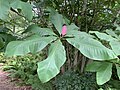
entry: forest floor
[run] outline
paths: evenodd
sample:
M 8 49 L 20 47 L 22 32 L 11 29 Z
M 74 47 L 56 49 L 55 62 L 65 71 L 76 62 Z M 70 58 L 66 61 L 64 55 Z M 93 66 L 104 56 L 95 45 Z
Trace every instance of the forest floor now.
M 12 82 L 10 76 L 9 78 L 9 73 L 2 70 L 2 66 L 4 65 L 0 64 L 0 90 L 32 90 L 30 86 L 17 86 L 16 83 L 18 82 Z

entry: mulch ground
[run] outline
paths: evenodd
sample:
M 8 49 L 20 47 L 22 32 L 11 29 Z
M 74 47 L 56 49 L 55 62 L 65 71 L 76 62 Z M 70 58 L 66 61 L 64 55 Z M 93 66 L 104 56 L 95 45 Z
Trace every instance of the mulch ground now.
M 0 90 L 32 90 L 30 86 L 18 86 L 13 82 L 11 82 L 11 80 L 9 76 L 9 73 L 4 71 L 3 71 L 1 67 L 3 66 L 1 64 L 0 67 Z

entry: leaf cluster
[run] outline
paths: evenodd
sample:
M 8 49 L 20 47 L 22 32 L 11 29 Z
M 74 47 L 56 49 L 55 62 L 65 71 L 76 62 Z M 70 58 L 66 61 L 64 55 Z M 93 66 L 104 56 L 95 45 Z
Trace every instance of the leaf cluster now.
M 55 88 L 56 86 L 57 90 L 97 90 L 98 87 L 95 79 L 95 74 L 93 73 L 87 72 L 83 74 L 78 74 L 80 73 L 72 71 L 68 71 L 66 72 L 62 75 L 57 76 L 55 83 Z

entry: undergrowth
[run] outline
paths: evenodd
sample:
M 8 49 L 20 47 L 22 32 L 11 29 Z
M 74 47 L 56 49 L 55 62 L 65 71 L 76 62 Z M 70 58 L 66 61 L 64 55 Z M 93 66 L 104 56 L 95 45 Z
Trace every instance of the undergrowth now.
M 98 90 L 100 88 L 101 88 L 100 90 L 120 90 L 119 85 L 120 85 L 120 81 L 118 80 L 114 80 L 118 77 L 115 77 L 115 72 L 114 75 L 112 77 L 114 76 L 114 79 L 112 79 L 107 83 L 101 86 L 98 86 L 96 82 L 95 74 L 94 73 L 86 72 L 82 74 L 78 73 L 80 72 L 71 71 L 73 70 L 67 71 L 63 74 L 61 75 L 60 73 L 59 75 L 55 77 L 56 78 L 47 83 L 41 83 L 41 82 L 37 75 L 37 62 L 43 60 L 45 57 L 44 53 L 39 53 L 34 55 L 30 54 L 24 55 L 26 56 L 22 56 L 7 58 L 9 57 L 4 57 L 3 53 L 1 53 L 0 56 L 0 63 L 4 63 L 4 64 L 3 70 L 10 72 L 11 81 L 16 82 L 17 82 L 18 85 L 27 85 L 32 86 L 32 89 L 35 90 Z M 113 71 L 115 71 L 114 69 L 113 67 Z
M 83 74 L 80 74 L 76 72 L 72 71 L 68 71 L 66 72 L 62 75 L 58 76 L 55 82 L 55 86 L 57 89 L 58 90 L 97 90 L 97 86 L 98 87 L 96 83 L 95 76 L 95 74 L 87 72 Z
M 38 54 L 34 54 L 36 55 L 29 54 L 25 56 L 20 57 L 16 57 L 8 58 L 4 57 L 1 61 L 2 62 L 4 61 L 5 62 L 4 65 L 3 70 L 8 71 L 10 74 L 11 80 L 18 83 L 18 85 L 28 85 L 32 86 L 32 89 L 35 90 L 53 90 L 52 87 L 51 83 L 49 82 L 44 84 L 40 82 L 40 81 L 37 75 L 37 62 L 43 60 L 45 57 L 44 53 L 40 53 Z

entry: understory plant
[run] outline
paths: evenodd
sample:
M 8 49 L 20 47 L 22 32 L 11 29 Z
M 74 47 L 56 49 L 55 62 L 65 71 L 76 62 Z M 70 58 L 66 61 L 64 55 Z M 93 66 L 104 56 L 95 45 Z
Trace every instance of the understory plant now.
M 24 32 L 25 33 L 34 34 L 29 37 L 24 39 L 20 41 L 13 41 L 8 44 L 6 50 L 5 55 L 8 56 L 15 56 L 24 55 L 28 53 L 34 53 L 34 54 L 42 50 L 46 47 L 48 48 L 48 54 L 46 59 L 37 63 L 38 66 L 37 71 L 38 75 L 40 79 L 43 83 L 47 82 L 57 75 L 60 71 L 61 66 L 65 63 L 67 58 L 66 55 L 66 51 L 64 46 L 65 44 L 63 43 L 67 42 L 80 51 L 84 56 L 93 60 L 98 60 L 92 65 L 97 65 L 98 68 L 95 68 L 97 72 L 96 74 L 97 80 L 97 84 L 101 85 L 105 83 L 110 80 L 112 73 L 112 64 L 114 63 L 111 63 L 114 59 L 119 61 L 118 56 L 112 49 L 107 46 L 105 46 L 98 40 L 92 35 L 88 34 L 89 33 L 79 31 L 79 28 L 73 23 L 70 24 L 66 18 L 54 10 L 53 11 L 52 9 L 48 11 L 50 12 L 49 19 L 52 25 L 54 25 L 49 28 L 42 28 L 34 24 L 30 25 Z M 61 35 L 62 29 L 63 24 L 66 24 L 67 28 L 67 32 L 66 35 L 63 36 Z M 99 64 L 99 63 L 103 63 L 104 64 Z M 119 67 L 119 66 L 116 67 L 119 68 Z M 118 76 L 119 76 L 119 74 L 118 72 Z
M 44 57 L 45 56 L 44 53 L 38 53 L 34 55 L 30 54 L 28 54 L 24 56 L 14 57 L 8 58 L 3 56 L 4 62 L 3 70 L 4 70 L 10 73 L 9 77 L 10 77 L 12 82 L 17 83 L 17 85 L 21 86 L 25 85 L 33 87 L 32 88 L 32 90 L 53 90 L 52 84 L 49 82 L 44 84 L 42 83 L 41 82 L 38 77 L 37 72 L 37 62 L 42 60 Z
M 74 71 L 67 71 L 62 75 L 57 76 L 56 81 L 54 83 L 57 90 L 97 90 L 98 89 L 98 85 L 97 85 L 95 77 L 95 73 L 86 72 L 82 74 L 79 73 Z

